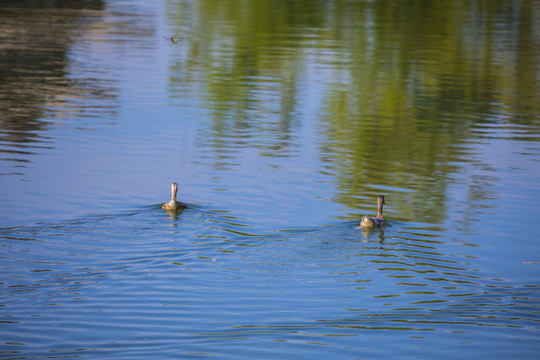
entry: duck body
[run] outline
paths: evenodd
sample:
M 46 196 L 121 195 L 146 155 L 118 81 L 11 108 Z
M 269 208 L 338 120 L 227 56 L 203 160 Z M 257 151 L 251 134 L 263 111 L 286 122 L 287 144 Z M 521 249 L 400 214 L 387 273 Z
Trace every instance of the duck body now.
M 183 203 L 177 200 L 176 196 L 177 196 L 178 187 L 177 183 L 172 183 L 171 188 L 171 200 L 170 200 L 162 205 L 161 208 L 165 210 L 174 211 L 178 211 L 187 208 L 187 206 Z
M 377 227 L 385 225 L 385 221 L 384 219 L 380 219 L 376 217 L 363 216 L 359 228 L 370 227 Z
M 161 208 L 165 210 L 182 210 L 188 207 L 183 203 L 176 200 L 172 200 L 171 198 L 171 200 L 163 204 Z
M 385 225 L 386 223 L 383 214 L 383 206 L 385 203 L 384 197 L 383 195 L 379 195 L 378 200 L 378 213 L 376 217 L 363 216 L 362 220 L 361 221 L 360 226 L 356 227 L 356 229 L 376 227 L 380 227 Z

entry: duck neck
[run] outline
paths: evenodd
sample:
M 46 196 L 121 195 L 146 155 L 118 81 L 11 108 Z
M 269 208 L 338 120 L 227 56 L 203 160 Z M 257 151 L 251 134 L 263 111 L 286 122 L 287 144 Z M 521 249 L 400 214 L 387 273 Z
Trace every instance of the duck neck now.
M 377 218 L 382 219 L 384 219 L 383 212 L 384 197 L 380 196 L 379 195 L 378 202 L 378 209 Z
M 171 187 L 171 200 L 172 200 L 176 201 L 176 199 L 178 187 L 176 183 L 173 183 Z

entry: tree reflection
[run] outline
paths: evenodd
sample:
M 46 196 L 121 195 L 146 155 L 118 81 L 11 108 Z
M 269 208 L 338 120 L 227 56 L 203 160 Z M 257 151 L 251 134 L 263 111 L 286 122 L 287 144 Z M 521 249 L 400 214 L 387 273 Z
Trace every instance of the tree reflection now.
M 73 1 L 60 2 L 54 1 L 5 1 L 0 8 L 0 16 L 4 20 L 0 32 L 0 129 L 3 141 L 12 148 L 3 151 L 9 160 L 15 163 L 24 163 L 29 161 L 26 156 L 32 153 L 32 149 L 52 147 L 51 141 L 44 133 L 49 124 L 43 118 L 47 116 L 47 107 L 65 107 L 64 99 L 76 87 L 74 83 L 70 83 L 66 77 L 67 55 L 70 45 L 70 32 L 80 24 L 82 13 L 67 11 L 56 12 L 60 9 L 87 9 L 98 10 L 103 7 L 102 1 Z
M 120 33 L 129 33 L 131 38 L 143 39 L 152 33 L 143 21 L 133 21 L 134 13 L 127 15 L 118 10 L 113 17 L 105 11 L 103 2 L 99 0 L 84 1 L 80 0 L 60 1 L 7 1 L 0 4 L 0 16 L 3 22 L 0 28 L 0 134 L 8 149 L 1 149 L 4 159 L 21 167 L 31 161 L 29 155 L 34 155 L 34 150 L 54 147 L 55 140 L 46 134 L 52 124 L 61 126 L 67 123 L 80 122 L 73 128 L 82 129 L 95 129 L 96 121 L 83 124 L 81 120 L 91 118 L 111 123 L 119 104 L 115 101 L 119 92 L 116 79 L 108 72 L 107 65 L 96 60 L 99 52 L 95 43 L 102 45 Z M 84 53 L 83 59 L 75 57 Z
M 446 190 L 453 174 L 470 162 L 471 154 L 465 140 L 475 138 L 474 128 L 483 123 L 514 123 L 538 127 L 540 110 L 538 102 L 538 45 L 540 41 L 534 26 L 540 7 L 535 2 L 524 2 L 517 5 L 503 1 L 440 1 L 376 2 L 354 1 L 277 1 L 273 0 L 197 1 L 170 0 L 169 5 L 175 32 L 184 40 L 180 51 L 175 52 L 170 81 L 172 97 L 186 102 L 201 97 L 212 114 L 213 145 L 217 152 L 230 145 L 231 140 L 240 147 L 263 149 L 261 156 L 292 156 L 291 149 L 300 140 L 298 133 L 304 123 L 318 122 L 322 140 L 318 144 L 324 172 L 333 175 L 338 189 L 335 201 L 354 209 L 364 208 L 370 204 L 364 194 L 391 192 L 392 211 L 436 223 L 445 220 Z M 311 101 L 305 89 L 313 84 L 322 101 L 317 119 L 303 118 L 301 108 Z M 484 191 L 472 181 L 475 193 Z M 485 178 L 482 182 L 493 182 L 497 178 Z

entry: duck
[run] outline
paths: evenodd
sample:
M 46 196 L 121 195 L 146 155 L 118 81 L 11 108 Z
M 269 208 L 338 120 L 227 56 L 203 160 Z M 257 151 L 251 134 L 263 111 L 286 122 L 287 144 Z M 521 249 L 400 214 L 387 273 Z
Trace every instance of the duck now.
M 178 187 L 177 183 L 173 182 L 171 186 L 171 200 L 170 200 L 162 205 L 161 208 L 165 210 L 169 210 L 178 211 L 187 208 L 187 206 L 183 203 L 177 200 L 176 196 L 177 196 Z
M 385 200 L 383 195 L 379 195 L 377 200 L 378 204 L 378 212 L 376 217 L 363 216 L 363 217 L 359 226 L 354 229 L 358 229 L 370 227 L 380 227 L 385 225 L 385 220 L 383 214 L 383 205 L 385 204 Z

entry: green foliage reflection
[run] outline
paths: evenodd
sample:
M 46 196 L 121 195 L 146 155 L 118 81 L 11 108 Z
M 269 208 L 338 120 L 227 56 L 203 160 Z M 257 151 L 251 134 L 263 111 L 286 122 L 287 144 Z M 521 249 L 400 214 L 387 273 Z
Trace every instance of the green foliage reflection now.
M 393 192 L 393 210 L 437 222 L 444 218 L 443 211 L 449 176 L 471 160 L 466 140 L 477 137 L 476 129 L 484 124 L 519 124 L 538 134 L 539 117 L 538 60 L 540 39 L 534 30 L 540 7 L 533 2 L 512 3 L 505 1 L 368 1 L 256 0 L 198 1 L 170 0 L 169 7 L 174 30 L 185 43 L 177 54 L 171 74 L 171 93 L 173 97 L 203 100 L 212 111 L 215 146 L 226 146 L 222 140 L 235 139 L 242 145 L 263 149 L 262 156 L 288 155 L 295 142 L 295 135 L 302 124 L 318 123 L 320 131 L 320 155 L 325 172 L 334 175 L 339 192 L 335 200 L 352 208 L 371 207 L 378 192 Z M 472 197 L 487 197 L 484 184 L 494 180 L 481 178 L 468 181 Z M 318 108 L 316 118 L 303 118 L 301 107 Z M 417 211 L 399 210 L 400 206 Z

